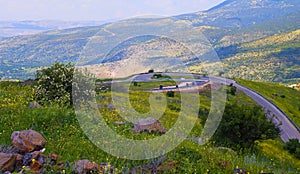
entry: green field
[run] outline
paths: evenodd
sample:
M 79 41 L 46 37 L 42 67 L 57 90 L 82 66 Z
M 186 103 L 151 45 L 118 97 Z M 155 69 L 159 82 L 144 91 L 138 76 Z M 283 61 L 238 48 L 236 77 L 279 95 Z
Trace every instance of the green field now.
M 78 122 L 73 109 L 69 107 L 58 106 L 54 105 L 46 107 L 31 109 L 28 106 L 33 99 L 33 88 L 30 86 L 22 86 L 16 83 L 0 82 L 0 122 L 1 126 L 0 133 L 0 145 L 11 145 L 10 136 L 13 131 L 28 129 L 32 129 L 41 133 L 47 140 L 45 155 L 56 153 L 60 155 L 60 160 L 64 161 L 73 162 L 82 159 L 89 159 L 98 163 L 107 162 L 115 167 L 115 173 L 128 172 L 129 168 L 150 164 L 158 159 L 138 161 L 127 160 L 112 156 L 98 148 L 85 136 Z M 243 153 L 225 148 L 218 147 L 214 141 L 202 146 L 190 140 L 186 140 L 175 149 L 168 153 L 164 157 L 164 161 L 161 165 L 161 169 L 159 173 L 232 173 L 236 166 L 245 168 L 252 173 L 258 173 L 262 171 L 279 173 L 286 172 L 294 173 L 299 171 L 300 161 L 290 155 L 287 151 L 283 150 L 283 146 L 279 139 L 257 142 L 257 151 L 249 153 Z M 130 132 L 130 123 L 120 126 L 113 125 L 114 121 L 123 121 L 114 108 L 109 108 L 101 107 L 100 110 L 108 125 L 122 136 L 134 139 L 150 139 L 159 136 L 147 133 L 137 134 Z M 144 89 L 159 85 L 154 83 L 139 83 L 139 87 L 131 85 L 131 90 L 130 97 L 132 106 L 139 112 L 143 113 L 149 111 L 149 105 L 148 100 L 149 92 L 144 92 Z M 177 117 L 181 105 L 173 101 L 180 100 L 180 94 L 176 93 L 174 97 L 167 97 L 168 105 L 160 121 L 167 129 L 171 128 Z M 228 95 L 228 103 L 233 102 L 238 102 L 241 104 L 256 105 L 250 98 L 238 91 L 236 96 Z M 201 103 L 199 107 L 204 110 L 210 108 L 210 93 L 207 91 L 202 91 L 199 96 Z M 97 99 L 99 105 L 114 104 L 110 97 L 110 91 L 98 92 L 97 96 L 102 96 Z M 203 128 L 203 115 L 200 114 L 195 126 L 189 136 L 189 138 L 198 136 Z M 49 166 L 48 171 L 58 172 L 62 169 Z M 69 174 L 72 168 L 64 168 Z M 224 166 L 224 162 L 229 162 L 230 166 Z M 121 93 L 117 95 L 125 95 Z
M 255 82 L 246 80 L 238 79 L 236 80 L 241 84 L 246 86 L 258 92 L 274 103 L 282 110 L 299 126 L 300 124 L 300 91 L 290 88 L 284 86 L 279 84 L 274 83 L 262 82 Z

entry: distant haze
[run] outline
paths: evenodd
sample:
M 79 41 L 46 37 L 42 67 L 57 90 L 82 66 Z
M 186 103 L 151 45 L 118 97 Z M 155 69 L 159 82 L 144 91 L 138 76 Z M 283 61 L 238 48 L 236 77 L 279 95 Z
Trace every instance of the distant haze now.
M 224 1 L 225 0 L 8 0 L 0 0 L 0 21 L 41 20 L 53 20 L 76 21 L 84 21 L 89 20 L 100 21 L 114 19 L 121 19 L 146 15 L 154 15 L 169 16 L 199 11 L 206 10 Z

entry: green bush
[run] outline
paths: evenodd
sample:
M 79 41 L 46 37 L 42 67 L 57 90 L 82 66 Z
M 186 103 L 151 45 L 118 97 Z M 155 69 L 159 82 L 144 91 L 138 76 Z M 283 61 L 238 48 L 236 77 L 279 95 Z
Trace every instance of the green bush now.
M 300 159 L 300 143 L 298 139 L 290 139 L 286 144 L 285 142 L 284 149 L 289 151 L 289 153 L 293 155 L 297 158 Z
M 66 64 L 56 63 L 51 66 L 51 67 L 37 71 L 37 75 L 36 76 L 37 80 L 37 84 L 35 87 L 35 97 L 38 102 L 44 105 L 55 104 L 53 103 L 66 105 L 72 105 L 72 83 L 74 71 L 74 67 L 71 63 Z
M 175 96 L 175 92 L 173 91 L 167 91 L 166 95 L 169 97 L 174 97 Z
M 214 140 L 220 145 L 230 147 L 236 149 L 244 149 L 253 148 L 256 140 L 261 140 L 272 139 L 277 138 L 280 132 L 279 128 L 266 118 L 265 114 L 263 110 L 260 106 L 254 105 L 242 105 L 235 101 L 231 103 L 227 103 L 226 108 L 224 112 L 222 120 L 214 136 Z

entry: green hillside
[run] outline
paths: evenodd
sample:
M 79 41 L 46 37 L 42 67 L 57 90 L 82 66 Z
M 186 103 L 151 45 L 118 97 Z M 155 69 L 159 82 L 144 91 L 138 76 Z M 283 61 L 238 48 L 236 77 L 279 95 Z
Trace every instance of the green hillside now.
M 257 82 L 239 79 L 237 81 L 243 85 L 244 85 L 258 92 L 274 103 L 278 106 L 299 126 L 300 124 L 300 91 L 295 89 L 290 88 L 279 84 L 273 83 L 261 82 Z
M 0 82 L 0 100 L 1 112 L 0 122 L 2 126 L 0 133 L 0 146 L 11 145 L 10 140 L 10 136 L 13 131 L 27 129 L 32 129 L 41 133 L 47 140 L 45 155 L 49 155 L 55 153 L 60 155 L 59 159 L 63 162 L 68 162 L 72 166 L 72 162 L 81 159 L 90 159 L 97 163 L 106 162 L 114 166 L 115 173 L 121 173 L 135 167 L 148 165 L 158 160 L 156 159 L 137 161 L 126 160 L 109 155 L 94 145 L 84 134 L 80 127 L 73 109 L 66 106 L 61 106 L 55 105 L 32 109 L 28 107 L 29 102 L 33 100 L 33 96 L 34 92 L 31 86 L 24 86 L 14 83 Z M 280 173 L 285 172 L 297 173 L 299 170 L 300 161 L 283 149 L 283 145 L 278 139 L 257 141 L 256 146 L 257 150 L 251 153 L 235 151 L 229 148 L 219 147 L 217 142 L 212 142 L 206 145 L 202 146 L 192 141 L 193 137 L 198 136 L 202 128 L 202 122 L 205 114 L 210 107 L 210 97 L 208 91 L 202 91 L 199 96 L 201 101 L 199 117 L 188 139 L 181 144 L 175 149 L 164 156 L 163 162 L 158 169 L 160 169 L 159 173 L 232 173 L 235 167 L 243 167 L 251 173 L 268 172 Z M 107 108 L 99 108 L 109 126 L 123 136 L 136 139 L 147 139 L 156 137 L 158 135 L 143 133 L 135 136 L 130 130 L 131 125 L 128 123 L 122 126 L 118 126 L 113 123 L 116 121 L 122 121 L 115 109 Z M 155 86 L 155 83 L 141 83 L 140 86 L 133 86 L 130 99 L 134 107 L 140 112 L 145 112 L 148 108 L 148 96 L 147 92 L 143 92 L 144 87 Z M 172 125 L 178 115 L 178 104 L 172 101 L 179 100 L 179 94 L 175 94 L 174 98 L 167 98 L 170 103 L 165 111 L 164 116 L 160 119 L 161 123 L 169 129 Z M 242 93 L 238 91 L 235 96 L 230 95 L 226 106 L 230 108 L 231 104 L 238 103 L 237 108 L 247 107 L 248 111 L 256 105 L 253 100 Z M 72 167 L 55 165 L 51 166 L 49 163 L 43 171 L 47 173 L 51 171 L 56 173 L 64 170 L 68 173 L 72 171 Z M 110 92 L 99 92 L 97 102 L 101 105 L 113 104 L 110 98 Z
M 264 81 L 282 82 L 285 83 L 294 83 L 299 82 L 300 72 L 300 29 L 294 31 L 265 38 L 235 46 L 231 50 L 234 54 L 229 52 L 227 56 L 224 61 L 227 71 L 229 77 L 244 78 L 244 79 Z

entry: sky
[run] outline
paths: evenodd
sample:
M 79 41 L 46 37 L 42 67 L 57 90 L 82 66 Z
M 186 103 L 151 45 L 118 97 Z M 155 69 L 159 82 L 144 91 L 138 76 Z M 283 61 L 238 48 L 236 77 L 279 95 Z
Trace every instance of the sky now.
M 98 21 L 102 21 L 116 19 L 122 19 L 147 15 L 168 16 L 194 12 L 206 10 L 220 3 L 225 0 L 0 0 L 0 21 L 23 20 L 54 20 L 77 21 L 93 20 Z

